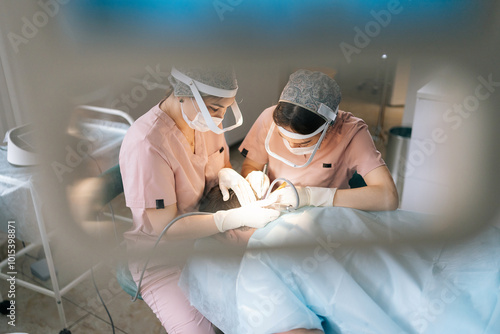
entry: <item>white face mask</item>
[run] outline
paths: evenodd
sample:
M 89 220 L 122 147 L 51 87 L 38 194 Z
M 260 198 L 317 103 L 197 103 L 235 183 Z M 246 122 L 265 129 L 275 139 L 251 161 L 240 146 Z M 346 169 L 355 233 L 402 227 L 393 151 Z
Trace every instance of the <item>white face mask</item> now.
M 268 154 L 273 157 L 290 166 L 296 168 L 302 168 L 307 166 L 311 163 L 325 136 L 329 127 L 329 124 L 325 124 L 321 135 L 317 143 L 309 147 L 291 148 L 287 141 L 285 140 L 284 144 L 292 153 L 300 155 L 307 154 L 311 153 L 310 156 L 306 163 L 299 165 L 285 159 L 272 151 L 270 147 L 270 143 L 274 130 L 276 126 L 274 122 L 273 122 L 269 130 L 265 140 L 265 148 Z M 294 136 L 299 138 L 296 139 L 302 139 L 303 135 L 289 133 L 290 137 Z M 310 136 L 309 134 L 305 137 Z
M 197 113 L 195 117 L 191 122 L 186 115 L 183 110 L 183 103 L 181 103 L 181 113 L 184 120 L 185 120 L 189 127 L 195 130 L 202 132 L 206 132 L 211 131 L 206 122 L 206 121 L 201 113 L 197 111 Z M 224 118 L 212 117 L 211 117 L 216 126 L 218 126 L 222 123 L 223 119 Z M 191 99 L 193 106 L 197 109 L 194 104 L 193 100 Z
M 326 119 L 325 124 L 320 127 L 314 132 L 310 134 L 304 135 L 287 131 L 286 129 L 279 127 L 279 132 L 280 132 L 287 137 L 294 139 L 306 139 L 314 136 L 321 132 L 322 133 L 316 144 L 308 147 L 291 148 L 288 142 L 284 138 L 284 144 L 290 152 L 297 155 L 310 154 L 310 156 L 306 163 L 298 165 L 293 162 L 288 160 L 273 152 L 270 147 L 270 143 L 276 124 L 273 122 L 267 134 L 265 141 L 265 148 L 268 154 L 274 158 L 294 168 L 302 168 L 307 166 L 310 164 L 319 148 L 328 130 L 329 126 L 333 124 L 336 118 L 338 110 L 338 106 L 334 112 L 328 107 L 321 103 L 318 109 L 317 113 Z
M 311 154 L 315 149 L 318 144 L 318 143 L 315 144 L 311 146 L 303 147 L 297 147 L 295 148 L 291 147 L 289 143 L 286 139 L 282 138 L 285 146 L 290 152 L 296 155 L 302 155 Z
M 231 110 L 233 113 L 236 123 L 226 128 L 221 129 L 218 125 L 222 122 L 222 118 L 216 118 L 211 116 L 206 106 L 200 93 L 201 92 L 214 96 L 224 98 L 234 98 L 238 88 L 228 90 L 214 87 L 204 84 L 185 75 L 172 67 L 171 74 L 174 78 L 187 85 L 191 90 L 199 108 L 202 116 L 197 115 L 193 121 L 193 125 L 183 113 L 184 119 L 190 127 L 196 130 L 205 132 L 207 127 L 213 132 L 217 134 L 221 134 L 231 130 L 242 125 L 243 121 L 242 115 L 237 103 L 234 101 L 231 106 Z

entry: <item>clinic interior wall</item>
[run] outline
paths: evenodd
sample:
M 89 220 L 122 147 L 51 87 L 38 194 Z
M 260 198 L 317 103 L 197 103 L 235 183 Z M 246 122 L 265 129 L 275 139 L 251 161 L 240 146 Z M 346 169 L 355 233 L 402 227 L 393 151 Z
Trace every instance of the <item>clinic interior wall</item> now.
M 213 48 L 208 48 L 200 42 L 197 47 L 167 33 L 165 41 L 174 41 L 181 47 L 155 42 L 151 44 L 120 40 L 111 36 L 110 40 L 103 39 L 105 35 L 90 29 L 84 34 L 82 29 L 66 29 L 69 20 L 86 18 L 61 13 L 50 19 L 26 45 L 20 44 L 18 53 L 9 48 L 8 63 L 15 75 L 13 79 L 18 96 L 11 104 L 17 106 L 18 122 L 25 122 L 32 118 L 28 115 L 34 108 L 28 104 L 33 99 L 26 96 L 27 89 L 43 87 L 45 92 L 52 90 L 59 92 L 57 98 L 69 98 L 61 110 L 75 103 L 95 104 L 125 110 L 136 119 L 162 98 L 165 90 L 162 85 L 133 100 L 131 107 L 122 97 L 138 90 L 139 81 L 153 69 L 160 67 L 162 73 L 179 61 L 206 59 L 218 59 L 235 63 L 241 89 L 238 99 L 243 100 L 241 107 L 245 117 L 244 126 L 226 135 L 230 145 L 241 140 L 262 110 L 276 102 L 289 74 L 296 68 L 321 67 L 334 68 L 337 72 L 336 77 L 345 95 L 349 95 L 353 86 L 367 78 L 378 78 L 380 69 L 379 59 L 381 52 L 388 52 L 390 61 L 399 57 L 418 54 L 417 49 L 423 55 L 429 52 L 421 47 L 430 47 L 424 42 L 432 36 L 422 35 L 413 46 L 408 39 L 395 38 L 391 26 L 382 34 L 373 39 L 368 47 L 362 49 L 360 54 L 352 54 L 352 61 L 347 61 L 338 47 L 339 42 L 353 43 L 352 25 L 365 22 L 373 17 L 352 17 L 360 21 L 343 22 L 328 42 L 317 38 L 308 38 L 307 34 L 292 41 L 277 30 L 264 37 L 248 27 L 242 36 L 241 31 L 246 26 L 236 23 L 236 19 L 244 18 L 247 4 L 243 4 L 219 23 L 209 21 L 227 41 L 220 43 L 215 37 Z M 2 22 L 4 39 L 7 32 L 19 33 L 22 23 L 19 17 L 30 17 L 41 9 L 36 2 L 2 2 Z M 428 60 L 426 64 L 413 62 L 413 66 L 403 119 L 405 125 L 411 125 L 414 104 L 414 95 L 437 65 Z M 453 39 L 447 39 L 443 46 L 444 54 L 453 53 L 456 45 Z M 319 24 L 314 24 L 310 34 L 333 26 L 320 26 L 321 18 L 317 18 Z M 231 48 L 226 45 L 234 38 L 239 38 Z M 97 26 L 106 27 L 104 22 L 92 22 Z M 240 28 L 231 34 L 230 27 Z M 189 37 L 191 32 L 183 32 Z M 88 39 L 95 37 L 97 42 Z M 61 111 L 63 117 L 67 114 Z M 307 23 L 299 20 L 300 24 Z
M 199 50 L 187 48 L 181 52 L 167 47 L 153 47 L 149 50 L 122 45 L 96 44 L 80 40 L 67 31 L 61 35 L 61 30 L 68 24 L 61 13 L 48 20 L 47 24 L 39 28 L 35 36 L 13 48 L 8 39 L 8 35 L 14 33 L 21 36 L 24 22 L 18 18 L 29 19 L 41 10 L 37 3 L 25 1 L 16 3 L 2 2 L 0 14 L 1 20 L 0 27 L 5 46 L 2 58 L 8 67 L 4 77 L 8 80 L 10 90 L 2 89 L 3 103 L 7 105 L 1 114 L 9 120 L 3 123 L 6 129 L 29 122 L 37 122 L 39 117 L 52 120 L 49 128 L 59 127 L 59 131 L 68 120 L 73 106 L 79 104 L 88 104 L 119 109 L 128 112 L 134 119 L 138 118 L 164 97 L 168 71 L 171 66 L 179 62 L 200 61 Z M 265 56 L 256 57 L 252 51 L 243 56 L 231 58 L 228 54 L 222 59 L 234 63 L 238 78 L 240 90 L 237 98 L 244 115 L 244 125 L 225 135 L 230 146 L 242 140 L 260 113 L 266 108 L 276 103 L 289 75 L 294 69 L 325 64 L 331 68 L 334 58 L 317 56 L 315 60 L 308 59 L 305 63 L 302 58 L 290 55 L 287 61 Z M 220 59 L 220 53 L 209 51 L 202 60 L 207 63 L 212 59 Z M 144 89 L 143 79 L 148 76 L 153 89 Z M 51 110 L 43 111 L 45 105 Z M 156 76 L 151 76 L 150 72 L 155 72 Z
M 18 97 L 19 93 L 22 89 L 23 73 L 22 64 L 26 62 L 30 55 L 25 53 L 20 54 L 11 47 L 7 37 L 16 23 L 14 18 L 22 13 L 33 9 L 33 3 L 22 2 L 14 6 L 12 2 L 0 2 L 0 59 L 1 63 L 0 68 L 0 98 L 1 116 L 0 135 L 2 139 L 8 129 L 23 124 L 29 120 L 29 112 L 26 104 Z
M 0 61 L 0 138 L 4 138 L 5 135 L 8 130 L 16 125 L 15 116 L 16 114 L 12 111 L 12 107 L 10 102 L 10 98 L 8 92 L 7 83 L 5 79 L 5 74 L 2 65 Z
M 434 59 L 436 58 L 429 59 L 429 57 L 413 57 L 411 61 L 410 70 L 410 76 L 408 81 L 408 85 L 402 122 L 402 126 L 406 126 L 411 127 L 413 123 L 415 112 L 415 106 L 417 99 L 417 91 L 433 79 L 436 73 L 444 68 L 448 65 L 446 60 L 442 58 Z

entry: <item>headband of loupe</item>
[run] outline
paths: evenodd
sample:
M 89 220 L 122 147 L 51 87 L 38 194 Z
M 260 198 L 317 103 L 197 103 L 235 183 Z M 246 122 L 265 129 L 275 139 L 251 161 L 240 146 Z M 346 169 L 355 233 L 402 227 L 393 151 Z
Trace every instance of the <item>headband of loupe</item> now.
M 174 78 L 187 85 L 191 90 L 199 107 L 203 117 L 206 122 L 209 129 L 216 134 L 221 134 L 231 130 L 242 125 L 243 121 L 241 112 L 235 100 L 230 107 L 235 117 L 235 124 L 226 128 L 220 129 L 214 122 L 201 96 L 200 92 L 213 96 L 224 98 L 231 98 L 236 96 L 237 89 L 228 90 L 215 87 L 208 85 L 193 79 L 182 73 L 176 69 L 172 67 L 171 74 Z
M 337 116 L 338 110 L 338 106 L 334 111 L 323 103 L 321 103 L 316 113 L 325 118 L 326 122 L 315 131 L 313 133 L 304 135 L 288 131 L 283 128 L 278 126 L 278 130 L 284 135 L 289 138 L 301 140 L 311 138 L 313 137 L 322 131 L 322 133 L 318 141 L 315 145 L 314 149 L 306 163 L 302 165 L 298 165 L 286 159 L 271 151 L 269 143 L 272 135 L 276 126 L 277 125 L 273 122 L 270 128 L 266 137 L 265 144 L 265 148 L 269 155 L 275 158 L 292 167 L 297 168 L 302 168 L 307 166 L 311 163 L 325 136 L 329 127 L 329 126 L 333 124 Z

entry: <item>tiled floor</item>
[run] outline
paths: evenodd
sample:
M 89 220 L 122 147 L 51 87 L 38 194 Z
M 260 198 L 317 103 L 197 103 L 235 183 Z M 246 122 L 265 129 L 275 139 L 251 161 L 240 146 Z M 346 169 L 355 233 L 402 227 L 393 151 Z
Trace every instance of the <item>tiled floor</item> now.
M 158 320 L 145 303 L 141 301 L 131 302 L 130 296 L 121 289 L 115 277 L 115 267 L 113 263 L 105 263 L 99 268 L 95 270 L 96 283 L 112 317 L 116 333 L 165 333 Z M 4 316 L 0 322 L 0 333 L 26 332 L 32 334 L 58 333 L 62 328 L 54 299 L 49 297 L 18 286 L 16 290 L 16 328 L 11 327 L 7 323 L 8 319 Z M 63 304 L 68 325 L 68 329 L 74 334 L 112 333 L 110 321 L 98 298 L 91 279 L 88 278 L 68 292 L 63 298 Z M 353 99 L 348 96 L 343 99 L 340 108 L 364 119 L 372 130 L 376 126 L 379 109 L 379 105 L 373 102 L 373 97 L 358 99 Z M 31 275 L 29 266 L 39 256 L 38 252 L 31 252 L 29 257 L 18 260 L 18 266 L 22 267 L 22 271 L 25 275 L 19 273 L 19 278 L 23 278 L 29 281 L 43 283 Z M 384 131 L 401 123 L 403 108 L 387 107 L 385 116 Z M 241 166 L 242 157 L 234 146 L 231 150 L 233 167 L 238 170 Z M 116 214 L 127 215 L 128 211 L 124 206 L 123 199 L 119 198 L 114 203 Z M 8 286 L 6 281 L 0 280 L 0 289 L 5 299 Z M 377 141 L 377 146 L 384 155 L 385 149 L 385 141 Z M 59 268 L 61 276 L 63 267 Z

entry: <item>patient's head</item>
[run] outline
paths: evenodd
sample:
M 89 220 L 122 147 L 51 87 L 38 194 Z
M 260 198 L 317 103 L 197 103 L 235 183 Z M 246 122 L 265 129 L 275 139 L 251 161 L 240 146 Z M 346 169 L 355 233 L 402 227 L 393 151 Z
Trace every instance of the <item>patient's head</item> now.
M 229 210 L 235 208 L 241 207 L 237 197 L 233 191 L 229 189 L 229 201 L 223 201 L 223 197 L 219 187 L 215 186 L 203 196 L 200 202 L 199 210 L 203 212 L 212 212 L 214 213 L 220 210 Z M 248 240 L 253 233 L 255 229 L 250 227 L 243 226 L 238 228 L 214 235 L 218 240 L 230 242 L 232 244 L 246 244 Z
M 209 191 L 204 195 L 200 202 L 199 210 L 203 212 L 210 212 L 214 213 L 220 210 L 227 210 L 235 208 L 242 207 L 241 206 L 235 193 L 229 188 L 229 201 L 223 201 L 222 194 L 219 187 L 215 186 Z

